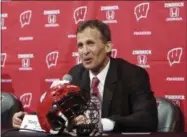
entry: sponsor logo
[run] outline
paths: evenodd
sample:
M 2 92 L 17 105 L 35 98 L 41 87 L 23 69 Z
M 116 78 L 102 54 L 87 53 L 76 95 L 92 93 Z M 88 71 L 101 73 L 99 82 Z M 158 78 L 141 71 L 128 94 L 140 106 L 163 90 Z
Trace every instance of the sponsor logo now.
M 182 21 L 183 19 L 180 15 L 180 7 L 184 7 L 184 2 L 175 2 L 171 3 L 166 3 L 165 2 L 164 7 L 169 9 L 169 17 L 166 18 L 166 21 Z
M 32 41 L 34 38 L 31 36 L 22 36 L 24 37 L 19 37 L 19 41 Z
M 1 82 L 4 83 L 11 83 L 12 81 L 12 79 L 3 79 L 2 77 Z
M 117 20 L 115 18 L 115 10 L 119 10 L 119 6 L 117 5 L 113 5 L 115 6 L 101 6 L 100 10 L 103 11 L 107 12 L 106 13 L 106 17 L 105 15 L 106 19 L 102 21 L 105 23 L 117 23 Z
M 48 15 L 48 23 L 51 24 L 55 24 L 56 22 L 56 15 Z
M 150 50 L 133 50 L 132 55 L 137 55 L 137 65 L 143 68 L 150 68 L 150 65 L 148 63 L 148 55 L 151 55 L 152 53 L 152 51 Z
M 152 32 L 151 31 L 136 31 L 132 34 L 136 36 L 137 36 L 150 35 L 148 36 L 152 35 Z
M 82 21 L 84 21 L 87 13 L 87 6 L 83 6 L 76 8 L 74 11 L 73 16 L 75 23 L 76 24 L 77 24 Z
M 58 51 L 54 51 L 49 53 L 48 53 L 46 57 L 46 59 L 47 67 L 50 68 L 57 65 L 58 55 L 59 57 L 59 52 Z
M 30 93 L 25 93 L 20 96 L 20 100 L 24 108 L 29 107 L 30 107 L 32 99 L 32 93 L 28 92 Z
M 1 15 L 0 13 L 1 17 L 0 21 L 1 27 L 2 30 L 6 30 L 7 28 L 7 26 L 5 24 L 5 19 L 8 18 L 8 13 L 2 13 Z
M 164 6 L 165 8 L 176 7 L 184 7 L 184 2 L 174 2 L 172 3 L 165 3 Z
M 132 54 L 135 55 L 141 55 L 148 54 L 146 55 L 152 54 L 152 51 L 150 50 L 133 50 Z
M 44 10 L 44 15 L 47 15 L 47 19 L 48 23 L 44 25 L 46 26 L 44 27 L 59 27 L 59 24 L 57 22 L 57 15 L 60 14 L 60 10 L 58 9 L 56 10 Z
M 174 77 L 168 77 L 167 76 L 166 81 L 174 81 L 179 82 L 184 81 L 184 77 L 176 77 L 172 76 Z
M 45 82 L 49 82 L 52 83 L 52 82 L 60 80 L 59 78 L 52 78 L 48 79 L 45 79 Z
M 183 95 L 165 95 L 165 98 L 169 99 L 173 99 L 176 100 L 174 99 L 181 100 L 185 100 L 185 96 Z
M 69 34 L 68 37 L 69 39 L 74 38 L 76 38 L 76 35 L 72 34 Z
M 183 49 L 180 47 L 176 48 L 174 48 L 168 51 L 167 58 L 168 61 L 170 66 L 174 65 L 175 64 L 179 64 L 181 60 L 182 52 L 183 54 Z
M 28 71 L 32 70 L 32 69 L 30 61 L 33 57 L 34 59 L 34 55 L 32 54 L 18 54 L 18 58 L 21 59 L 21 67 L 18 69 L 21 71 Z
M 113 10 L 110 10 L 106 11 L 106 19 L 109 20 L 113 20 L 115 17 L 115 12 Z
M 0 53 L 1 66 L 2 67 L 6 66 L 5 65 L 6 60 L 7 58 L 7 54 L 5 53 Z
M 137 60 L 139 65 L 146 65 L 147 63 L 147 56 L 145 55 L 137 55 Z
M 23 12 L 20 14 L 20 23 L 22 28 L 27 25 L 29 25 L 31 20 L 32 15 L 32 11 L 31 10 L 27 10 Z
M 118 5 L 113 5 L 115 6 L 101 6 L 101 11 L 114 10 L 119 10 L 119 9 Z
M 185 96 L 183 95 L 165 95 L 165 99 L 166 98 L 170 100 L 172 100 L 173 103 L 179 106 L 181 105 L 181 101 L 184 100 L 185 100 Z
M 139 19 L 147 18 L 148 13 L 150 5 L 148 2 L 144 2 L 146 3 L 137 4 L 139 5 L 135 6 L 134 11 L 135 16 L 137 21 L 141 20 Z

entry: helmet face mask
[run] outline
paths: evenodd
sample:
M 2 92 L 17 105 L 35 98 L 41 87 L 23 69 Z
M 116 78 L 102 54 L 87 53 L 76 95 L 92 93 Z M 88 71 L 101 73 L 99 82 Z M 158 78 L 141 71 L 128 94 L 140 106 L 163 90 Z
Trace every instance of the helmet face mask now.
M 59 116 L 58 116 L 53 113 L 48 113 L 46 117 L 47 117 L 49 123 L 52 129 L 56 131 L 59 131 L 65 128 L 65 123 L 66 121 Z
M 38 118 L 41 126 L 45 131 L 53 134 L 55 130 L 55 134 L 59 134 L 64 132 L 64 130 L 71 132 L 76 130 L 76 134 L 80 135 L 83 132 L 89 135 L 91 131 L 95 128 L 95 123 L 96 125 L 99 121 L 99 113 L 96 108 L 96 105 L 90 101 L 86 101 L 80 94 L 80 88 L 77 86 L 69 84 L 63 84 L 65 85 L 56 86 L 48 90 L 42 102 L 39 104 L 38 109 Z M 87 124 L 80 125 L 76 125 L 75 121 L 74 123 L 74 118 L 80 115 L 84 115 L 87 120 Z

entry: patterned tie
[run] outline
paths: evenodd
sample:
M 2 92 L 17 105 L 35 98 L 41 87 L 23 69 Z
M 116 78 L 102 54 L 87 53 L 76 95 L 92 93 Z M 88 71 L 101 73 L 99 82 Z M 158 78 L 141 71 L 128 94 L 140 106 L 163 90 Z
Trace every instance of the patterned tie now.
M 91 88 L 92 89 L 91 100 L 92 100 L 94 104 L 96 104 L 98 110 L 100 111 L 101 109 L 101 104 L 102 100 L 101 102 L 101 96 L 98 88 L 99 80 L 97 77 L 95 77 L 92 79 L 92 83 Z
M 92 95 L 100 98 L 99 89 L 98 90 L 99 79 L 96 77 L 95 76 L 92 80 L 92 86 L 91 84 L 92 91 Z
M 97 135 L 101 135 L 103 131 L 103 128 L 101 122 L 101 95 L 98 88 L 98 85 L 100 81 L 99 80 L 97 77 L 95 77 L 92 79 L 92 83 L 91 87 L 92 91 L 91 98 L 92 101 L 96 106 L 99 112 L 99 122 L 96 129 L 98 130 L 96 131 L 100 134 Z

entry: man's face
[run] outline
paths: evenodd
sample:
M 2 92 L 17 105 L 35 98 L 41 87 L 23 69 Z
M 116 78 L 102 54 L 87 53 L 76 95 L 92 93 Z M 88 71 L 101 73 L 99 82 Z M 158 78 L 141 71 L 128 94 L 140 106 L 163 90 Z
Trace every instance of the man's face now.
M 91 70 L 94 72 L 98 73 L 106 66 L 108 59 L 109 59 L 107 55 L 107 51 L 106 49 L 108 45 L 106 44 L 102 41 L 100 31 L 95 28 L 88 28 L 90 27 L 86 28 L 81 32 L 77 34 L 77 41 L 78 51 L 80 58 L 81 62 L 82 60 L 83 65 L 86 69 Z

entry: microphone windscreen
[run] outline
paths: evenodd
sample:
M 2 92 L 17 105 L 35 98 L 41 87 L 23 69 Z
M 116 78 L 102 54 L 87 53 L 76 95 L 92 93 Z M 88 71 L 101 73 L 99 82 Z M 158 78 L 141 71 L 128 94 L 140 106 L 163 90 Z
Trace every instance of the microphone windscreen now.
M 71 82 L 73 78 L 72 77 L 71 75 L 67 74 L 66 73 L 63 77 L 63 80 Z

